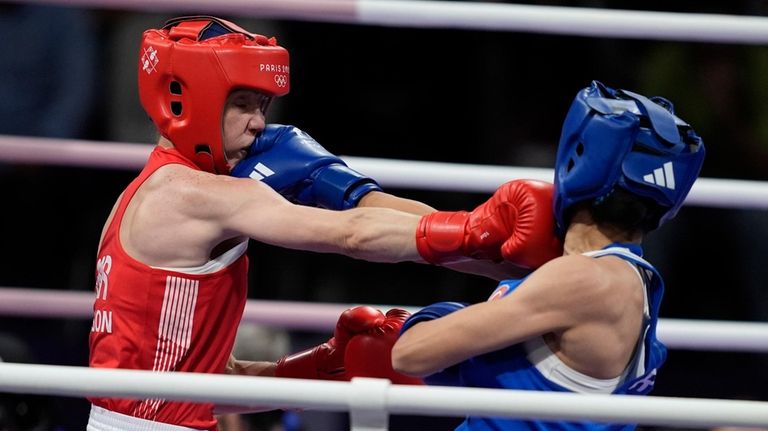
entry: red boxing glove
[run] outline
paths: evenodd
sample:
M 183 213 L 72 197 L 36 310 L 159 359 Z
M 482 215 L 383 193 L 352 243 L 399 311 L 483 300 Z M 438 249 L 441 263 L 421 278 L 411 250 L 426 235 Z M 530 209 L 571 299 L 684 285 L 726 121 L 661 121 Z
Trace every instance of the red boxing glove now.
M 356 334 L 379 326 L 385 321 L 385 317 L 379 310 L 365 306 L 359 306 L 344 311 L 339 318 L 334 332 L 334 336 L 325 343 L 298 353 L 286 356 L 278 360 L 275 372 L 275 377 L 282 377 L 329 380 L 349 380 L 344 364 L 345 358 L 345 350 L 350 339 Z
M 471 258 L 497 261 L 506 260 L 520 267 L 533 269 L 562 254 L 562 244 L 555 232 L 552 206 L 554 189 L 551 183 L 532 180 L 514 180 L 500 186 L 490 199 L 471 212 L 435 212 L 422 217 L 416 232 L 417 249 L 425 261 L 435 264 L 451 263 Z
M 385 316 L 380 313 L 383 321 L 374 327 L 353 336 L 346 347 L 344 362 L 348 378 L 357 377 L 386 378 L 390 380 L 395 384 L 423 384 L 422 380 L 418 378 L 404 375 L 395 371 L 392 367 L 391 358 L 391 350 L 399 335 L 401 327 L 410 315 L 407 311 L 400 309 L 392 309 L 387 312 Z

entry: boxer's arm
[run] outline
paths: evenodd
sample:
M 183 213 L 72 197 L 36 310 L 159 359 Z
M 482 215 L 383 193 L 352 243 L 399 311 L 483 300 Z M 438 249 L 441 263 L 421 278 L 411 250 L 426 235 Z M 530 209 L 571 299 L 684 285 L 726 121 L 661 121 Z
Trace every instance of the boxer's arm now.
M 599 271 L 594 270 L 594 260 L 583 256 L 566 256 L 551 261 L 536 271 L 511 293 L 502 299 L 474 304 L 438 319 L 422 322 L 403 333 L 393 347 L 392 358 L 394 369 L 405 374 L 424 377 L 476 356 L 505 348 L 546 333 L 566 331 L 584 323 L 603 318 L 606 310 L 599 305 L 604 303 L 605 282 Z
M 231 354 L 225 369 L 225 374 L 238 375 L 243 375 L 261 377 L 270 377 L 274 376 L 276 363 L 267 361 L 252 361 L 238 360 Z M 257 406 L 214 405 L 214 415 L 231 414 L 239 414 L 263 412 L 277 409 L 275 407 Z
M 429 239 L 433 231 L 417 229 L 427 216 L 420 216 L 386 208 L 355 208 L 345 211 L 334 211 L 292 204 L 261 182 L 224 176 L 217 176 L 193 171 L 185 174 L 193 178 L 175 182 L 185 186 L 166 196 L 176 204 L 164 203 L 164 207 L 173 208 L 174 217 L 187 220 L 174 223 L 174 228 L 186 236 L 194 236 L 211 247 L 229 239 L 246 236 L 258 241 L 282 247 L 318 252 L 335 253 L 375 262 L 424 262 L 422 250 L 416 247 L 417 237 Z M 484 222 L 500 226 L 507 222 L 504 215 L 489 214 L 483 217 Z M 480 250 L 480 256 L 475 256 L 475 243 L 471 241 L 461 247 L 466 256 L 482 257 L 484 250 Z M 473 235 L 481 233 L 473 227 Z
M 205 204 L 195 205 L 201 213 L 195 217 L 208 221 L 206 228 L 222 239 L 243 235 L 258 241 L 282 247 L 310 251 L 342 254 L 356 258 L 380 262 L 422 261 L 416 249 L 414 234 L 420 217 L 415 215 L 384 208 L 356 208 L 346 211 L 334 211 L 292 204 L 264 184 L 250 180 L 219 176 L 209 181 L 210 187 L 205 187 Z
M 276 363 L 268 361 L 255 361 L 239 360 L 231 356 L 226 369 L 226 374 L 255 376 L 264 377 L 273 377 L 275 374 Z
M 428 305 L 412 315 L 405 321 L 400 330 L 400 336 L 414 326 L 420 323 L 440 318 L 467 307 L 468 304 L 459 302 L 440 302 L 434 304 Z M 448 386 L 461 386 L 461 374 L 460 370 L 461 364 L 457 364 L 433 374 L 424 377 L 423 382 L 429 385 Z
M 436 211 L 436 209 L 424 203 L 415 200 L 399 197 L 385 192 L 377 191 L 372 191 L 365 195 L 358 203 L 358 208 L 366 207 L 389 208 L 417 215 L 425 215 Z

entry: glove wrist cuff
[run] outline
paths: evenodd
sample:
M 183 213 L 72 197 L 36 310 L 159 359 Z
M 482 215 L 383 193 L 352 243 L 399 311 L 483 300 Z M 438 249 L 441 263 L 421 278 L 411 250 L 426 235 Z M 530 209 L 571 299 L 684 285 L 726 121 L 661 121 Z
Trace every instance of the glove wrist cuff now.
M 279 359 L 276 364 L 275 371 L 275 377 L 301 378 L 314 379 L 318 378 L 316 367 L 314 365 L 315 360 L 313 359 L 315 348 L 285 356 Z
M 342 362 L 336 363 L 333 362 L 334 350 L 332 346 L 327 343 L 303 351 L 285 356 L 279 359 L 276 364 L 275 371 L 275 377 L 332 380 L 348 380 L 344 367 Z
M 314 184 L 311 189 L 314 194 L 314 199 L 317 206 L 334 210 L 343 210 L 356 207 L 360 199 L 367 193 L 375 190 L 382 191 L 381 187 L 372 179 L 357 172 L 340 163 L 337 163 L 326 167 L 318 171 L 314 179 Z
M 464 245 L 466 227 L 470 215 L 467 211 L 453 212 L 444 212 L 438 211 L 422 217 L 417 228 L 416 237 L 417 250 L 422 258 L 426 261 L 433 264 L 441 264 L 465 260 Z

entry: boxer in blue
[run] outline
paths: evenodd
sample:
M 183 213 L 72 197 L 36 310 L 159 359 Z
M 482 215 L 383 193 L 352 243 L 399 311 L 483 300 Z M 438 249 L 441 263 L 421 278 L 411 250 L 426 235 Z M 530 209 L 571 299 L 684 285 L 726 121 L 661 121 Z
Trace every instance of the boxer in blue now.
M 523 279 L 502 280 L 487 302 L 471 305 L 453 302 L 433 304 L 412 315 L 405 323 L 391 353 L 394 370 L 424 379 L 427 384 L 579 393 L 644 395 L 650 392 L 666 355 L 666 348 L 656 337 L 657 319 L 664 286 L 658 271 L 642 257 L 641 244 L 644 236 L 675 216 L 702 168 L 705 152 L 702 141 L 688 124 L 674 115 L 672 103 L 665 99 L 607 87 L 597 81 L 577 94 L 564 123 L 555 165 L 554 219 L 564 242 L 564 252 Z M 457 428 L 461 430 L 575 430 L 606 431 L 634 429 L 634 425 L 469 417 Z

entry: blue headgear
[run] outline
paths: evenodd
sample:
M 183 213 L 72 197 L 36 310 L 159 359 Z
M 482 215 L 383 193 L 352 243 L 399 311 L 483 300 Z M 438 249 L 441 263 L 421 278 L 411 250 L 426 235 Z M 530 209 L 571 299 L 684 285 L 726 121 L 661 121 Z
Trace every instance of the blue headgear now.
M 655 228 L 675 216 L 699 173 L 706 153 L 702 140 L 689 125 L 674 115 L 673 103 L 661 97 L 648 98 L 630 91 L 610 88 L 595 80 L 591 85 L 578 93 L 570 108 L 564 123 L 556 159 L 554 212 L 559 232 L 564 234 L 566 227 L 565 213 L 573 205 L 581 201 L 605 198 L 617 187 L 639 196 L 651 199 L 663 208 Z

